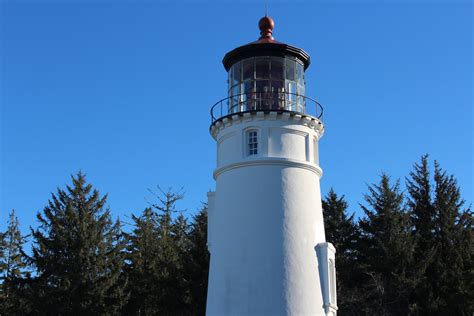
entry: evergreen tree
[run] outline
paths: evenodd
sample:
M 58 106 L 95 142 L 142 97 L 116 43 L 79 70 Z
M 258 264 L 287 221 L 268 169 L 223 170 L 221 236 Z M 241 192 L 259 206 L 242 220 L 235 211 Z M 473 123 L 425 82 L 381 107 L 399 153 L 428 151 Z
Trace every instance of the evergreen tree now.
M 428 164 L 428 158 L 426 154 L 421 159 L 421 164 L 415 164 L 414 169 L 407 180 L 410 212 L 414 226 L 414 235 L 416 239 L 416 248 L 415 255 L 417 266 L 424 275 L 416 291 L 415 299 L 420 314 L 445 314 L 454 313 L 460 315 L 471 315 L 473 311 L 473 272 L 472 214 L 469 209 L 463 209 L 464 202 L 461 198 L 460 190 L 454 177 L 442 170 L 437 162 L 435 162 L 434 185 L 432 184 Z
M 135 223 L 133 232 L 129 235 L 127 272 L 129 276 L 129 286 L 131 293 L 131 300 L 126 309 L 127 314 L 142 315 L 189 315 L 191 310 L 189 294 L 189 282 L 186 273 L 185 264 L 189 252 L 188 227 L 187 221 L 182 214 L 174 215 L 179 212 L 176 207 L 176 203 L 184 197 L 181 192 L 175 193 L 170 191 L 164 192 L 160 189 L 160 194 L 155 194 L 158 200 L 157 204 L 152 204 L 152 208 L 147 208 L 139 218 L 133 217 Z
M 32 282 L 32 296 L 34 300 L 35 314 L 66 315 L 110 315 L 117 314 L 128 298 L 124 292 L 125 282 L 122 277 L 124 255 L 123 253 L 124 243 L 119 222 L 112 223 L 110 212 L 105 206 L 107 195 L 101 197 L 98 191 L 94 189 L 91 184 L 87 184 L 85 175 L 80 172 L 72 180 L 72 186 L 67 186 L 65 190 L 58 189 L 42 212 L 37 214 L 37 218 L 40 224 L 39 228 L 32 230 L 33 244 L 31 262 L 36 268 L 36 276 Z
M 436 312 L 443 314 L 470 315 L 474 314 L 473 287 L 473 260 L 472 227 L 472 214 L 469 209 L 462 208 L 465 202 L 461 197 L 460 189 L 453 175 L 449 175 L 440 168 L 439 164 L 435 160 L 435 169 L 434 174 L 435 190 L 434 207 L 437 215 L 436 222 L 435 240 L 438 252 L 434 263 L 435 275 L 434 283 L 435 299 L 438 304 Z
M 460 293 L 463 307 L 461 313 L 465 315 L 474 315 L 474 247 L 473 224 L 474 224 L 472 211 L 466 209 L 461 215 L 457 225 L 460 231 L 459 241 L 457 245 L 461 251 L 462 263 L 461 289 Z
M 337 284 L 339 313 L 346 315 L 355 315 L 359 311 L 360 301 L 360 292 L 359 287 L 360 271 L 358 271 L 356 263 L 356 243 L 358 239 L 358 228 L 354 221 L 354 213 L 348 217 L 347 210 L 348 206 L 343 196 L 339 197 L 332 188 L 328 194 L 322 201 L 326 238 L 326 240 L 330 242 L 335 246 L 336 250 Z
M 366 279 L 364 289 L 366 297 L 365 303 L 361 305 L 363 311 L 371 315 L 408 315 L 414 308 L 410 298 L 419 280 L 419 276 L 412 271 L 414 259 L 413 255 L 414 249 L 414 242 L 411 233 L 409 217 L 404 208 L 404 197 L 400 190 L 398 182 L 392 186 L 387 175 L 382 175 L 379 185 L 369 185 L 369 194 L 364 195 L 368 206 L 361 205 L 366 217 L 360 220 L 361 236 L 358 247 L 359 251 L 361 268 L 365 271 Z
M 205 315 L 206 305 L 210 255 L 207 248 L 207 205 L 204 205 L 200 211 L 194 216 L 189 237 L 191 245 L 188 256 L 188 272 L 189 278 L 190 304 L 192 307 L 192 315 Z
M 191 243 L 189 237 L 190 226 L 186 217 L 181 212 L 173 222 L 172 229 L 172 241 L 175 246 L 175 250 L 177 254 L 176 271 L 174 276 L 175 280 L 176 294 L 174 294 L 180 296 L 176 306 L 177 308 L 169 315 L 188 315 L 193 314 L 195 307 L 191 305 L 190 296 L 190 279 L 191 277 L 188 272 L 187 265 L 190 259 L 189 256 L 190 255 Z
M 418 270 L 420 281 L 413 294 L 413 301 L 416 302 L 416 309 L 419 313 L 426 314 L 432 314 L 436 312 L 436 305 L 433 289 L 433 281 L 436 277 L 436 273 L 433 268 L 433 261 L 436 255 L 436 246 L 434 239 L 436 212 L 432 199 L 432 186 L 430 178 L 430 173 L 428 165 L 428 155 L 423 155 L 419 164 L 415 164 L 406 181 L 406 185 L 408 194 L 407 204 L 413 226 L 413 232 L 415 243 L 415 264 L 414 268 Z
M 160 267 L 158 259 L 159 242 L 158 229 L 158 218 L 156 212 L 151 208 L 146 208 L 143 212 L 140 217 L 132 216 L 134 223 L 134 228 L 131 234 L 125 234 L 128 240 L 127 249 L 126 272 L 128 279 L 128 289 L 130 293 L 130 298 L 124 313 L 126 315 L 157 315 L 160 311 L 158 304 L 160 290 Z
M 419 252 L 424 250 L 424 254 L 431 251 L 435 228 L 434 225 L 436 215 L 431 196 L 431 187 L 430 174 L 428 166 L 428 156 L 424 155 L 421 159 L 421 164 L 414 164 L 414 170 L 410 172 L 410 178 L 406 178 L 406 186 L 409 194 L 408 205 L 410 209 L 411 219 L 415 229 L 419 242 L 417 246 Z
M 190 310 L 189 298 L 188 281 L 186 277 L 185 264 L 187 258 L 186 254 L 189 244 L 187 240 L 188 224 L 181 211 L 177 209 L 176 203 L 184 197 L 181 191 L 176 193 L 169 190 L 166 192 L 161 191 L 161 195 L 157 196 L 159 202 L 152 205 L 158 214 L 158 235 L 159 239 L 158 248 L 158 259 L 160 270 L 159 272 L 160 284 L 158 305 L 162 311 L 160 314 L 165 315 L 188 315 Z M 178 214 L 177 218 L 173 220 L 173 214 Z
M 26 276 L 27 263 L 23 254 L 23 245 L 26 238 L 22 236 L 19 227 L 19 223 L 13 209 L 10 213 L 7 228 L 5 232 L 0 234 L 0 278 L 1 282 L 0 293 L 0 315 L 19 315 L 26 312 L 26 303 L 23 298 L 23 280 Z

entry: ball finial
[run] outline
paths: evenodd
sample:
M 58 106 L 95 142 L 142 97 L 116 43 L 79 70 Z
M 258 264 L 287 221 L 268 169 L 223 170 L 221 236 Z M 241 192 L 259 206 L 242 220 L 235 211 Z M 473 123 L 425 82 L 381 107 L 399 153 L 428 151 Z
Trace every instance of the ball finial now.
M 267 16 L 261 18 L 258 23 L 260 31 L 260 35 L 261 35 L 259 39 L 272 39 L 273 41 L 272 32 L 273 34 L 274 23 L 273 19 Z

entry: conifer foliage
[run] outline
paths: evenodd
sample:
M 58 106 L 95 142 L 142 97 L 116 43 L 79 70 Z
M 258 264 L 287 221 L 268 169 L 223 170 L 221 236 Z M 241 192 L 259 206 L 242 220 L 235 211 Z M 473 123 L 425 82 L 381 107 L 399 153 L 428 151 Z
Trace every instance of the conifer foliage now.
M 184 197 L 180 192 L 175 193 L 170 190 L 166 192 L 160 190 L 160 194 L 156 195 L 159 202 L 144 210 L 140 217 L 132 216 L 134 223 L 134 229 L 132 233 L 127 235 L 129 241 L 127 248 L 127 274 L 129 278 L 129 285 L 131 296 L 127 308 L 129 314 L 138 315 L 189 315 L 191 310 L 189 288 L 189 280 L 186 269 L 187 254 L 191 245 L 188 238 L 189 226 L 182 213 L 177 210 L 176 203 Z
M 417 311 L 428 313 L 434 313 L 436 309 L 433 304 L 434 300 L 433 286 L 431 283 L 435 274 L 433 267 L 436 251 L 435 235 L 436 225 L 436 211 L 432 201 L 432 185 L 430 177 L 429 164 L 427 155 L 421 157 L 421 163 L 416 163 L 406 180 L 407 194 L 408 192 L 407 203 L 408 211 L 409 211 L 413 228 L 413 235 L 415 239 L 415 251 L 414 255 L 416 259 L 415 263 L 421 276 L 420 281 L 414 293 L 414 299 L 417 303 Z
M 436 259 L 432 264 L 434 273 L 432 279 L 434 292 L 433 296 L 436 310 L 444 314 L 453 313 L 460 315 L 474 315 L 474 307 L 472 302 L 474 293 L 473 282 L 473 251 L 472 228 L 472 211 L 462 208 L 465 203 L 462 199 L 456 179 L 442 170 L 437 162 L 435 162 L 434 178 L 435 194 L 433 201 L 433 206 L 435 210 L 435 226 L 434 241 L 437 252 Z
M 354 220 L 355 213 L 348 215 L 348 205 L 343 196 L 339 197 L 333 189 L 331 188 L 328 194 L 322 201 L 326 239 L 332 243 L 336 249 L 338 278 L 337 276 L 338 300 L 338 307 L 341 314 L 350 315 L 358 311 L 359 295 L 360 291 L 357 289 L 359 284 L 357 276 L 358 271 L 354 263 L 356 244 L 359 237 L 359 229 Z
M 332 190 L 323 201 L 325 219 L 326 239 L 336 245 L 336 259 L 339 314 L 344 315 L 474 315 L 474 296 L 473 228 L 472 211 L 465 204 L 455 178 L 442 170 L 437 162 L 434 163 L 434 173 L 430 172 L 428 156 L 424 155 L 406 178 L 406 193 L 403 192 L 398 181 L 393 184 L 388 175 L 382 175 L 379 183 L 369 186 L 362 209 L 365 216 L 359 219 L 354 228 L 348 229 L 351 217 L 347 215 L 347 203 Z M 340 235 L 348 235 L 348 230 L 355 233 L 344 242 Z
M 8 225 L 6 231 L 0 234 L 0 276 L 1 280 L 0 293 L 0 315 L 9 315 L 18 314 L 19 310 L 19 306 L 26 305 L 21 292 L 22 288 L 22 280 L 26 277 L 27 273 L 26 269 L 27 265 L 23 251 L 23 245 L 26 239 L 21 234 L 18 221 L 13 209 L 9 215 Z
M 201 209 L 193 218 L 193 220 L 189 234 L 190 244 L 191 246 L 189 250 L 187 265 L 187 269 L 189 277 L 190 304 L 192 307 L 193 315 L 205 315 L 205 311 L 207 295 L 207 289 L 209 269 L 209 262 L 210 256 L 207 247 L 207 205 L 203 205 Z
M 127 296 L 124 290 L 126 282 L 122 277 L 124 258 L 124 243 L 119 222 L 113 222 L 109 211 L 106 207 L 106 196 L 100 196 L 99 192 L 86 182 L 85 174 L 79 172 L 72 180 L 72 186 L 66 186 L 66 190 L 58 189 L 42 212 L 37 215 L 40 226 L 32 231 L 33 242 L 32 255 L 30 260 L 37 274 L 32 281 L 32 290 L 31 294 L 35 308 L 34 313 L 56 315 L 112 315 L 118 313 L 127 300 Z
M 415 300 L 417 304 L 417 311 L 423 314 L 445 314 L 470 315 L 474 314 L 473 262 L 472 213 L 469 208 L 464 208 L 465 203 L 462 199 L 460 189 L 454 176 L 448 174 L 440 168 L 439 164 L 435 160 L 433 176 L 429 169 L 428 155 L 421 157 L 421 162 L 414 165 L 414 169 L 406 180 L 409 197 L 408 206 L 412 219 L 414 236 L 416 240 L 415 256 L 420 271 L 423 275 L 415 293 Z
M 158 191 L 155 202 L 138 215 L 131 215 L 132 225 L 127 227 L 112 219 L 111 212 L 106 205 L 107 195 L 102 196 L 87 182 L 84 174 L 80 172 L 72 178 L 72 184 L 52 195 L 46 207 L 37 216 L 39 226 L 31 230 L 31 237 L 21 235 L 15 213 L 11 212 L 6 230 L 0 234 L 0 315 L 205 315 L 209 260 L 207 245 L 207 208 L 204 204 L 195 215 L 187 217 L 177 206 L 184 195 L 182 191 Z M 454 177 L 445 172 L 436 161 L 431 173 L 428 156 L 423 156 L 405 180 L 405 187 L 384 173 L 377 183 L 368 186 L 368 191 L 360 208 L 362 216 L 356 219 L 344 198 L 331 189 L 322 202 L 324 215 L 326 240 L 335 244 L 339 315 L 474 315 L 474 249 L 472 212 L 461 197 L 461 191 Z M 32 249 L 24 252 L 23 247 L 29 243 Z
M 365 304 L 367 313 L 381 315 L 405 315 L 410 313 L 413 308 L 410 299 L 414 290 L 418 283 L 418 278 L 414 270 L 414 242 L 411 232 L 411 226 L 409 215 L 406 211 L 404 197 L 400 190 L 399 181 L 392 185 L 388 176 L 383 174 L 379 184 L 369 186 L 369 193 L 365 195 L 366 205 L 360 205 L 366 216 L 359 221 L 361 232 L 360 242 L 358 246 L 360 267 L 367 277 L 365 284 L 366 301 L 374 303 Z
M 158 298 L 157 284 L 159 284 L 159 279 L 160 267 L 157 259 L 158 255 L 158 215 L 150 208 L 146 208 L 139 217 L 132 215 L 134 223 L 134 228 L 131 234 L 125 234 L 128 240 L 125 272 L 128 278 L 128 290 L 130 294 L 129 300 L 124 310 L 130 315 L 153 315 L 158 313 L 159 309 L 155 302 Z

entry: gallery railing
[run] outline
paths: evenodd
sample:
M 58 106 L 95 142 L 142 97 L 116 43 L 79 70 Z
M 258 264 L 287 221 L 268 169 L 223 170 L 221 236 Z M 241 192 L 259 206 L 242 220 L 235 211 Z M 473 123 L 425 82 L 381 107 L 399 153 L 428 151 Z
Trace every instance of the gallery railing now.
M 323 113 L 323 107 L 315 100 L 305 96 L 291 93 L 281 92 L 258 92 L 256 93 L 250 93 L 231 96 L 223 99 L 214 104 L 210 110 L 211 118 L 211 124 L 224 117 L 240 113 L 261 111 L 294 112 L 311 115 L 321 120 Z

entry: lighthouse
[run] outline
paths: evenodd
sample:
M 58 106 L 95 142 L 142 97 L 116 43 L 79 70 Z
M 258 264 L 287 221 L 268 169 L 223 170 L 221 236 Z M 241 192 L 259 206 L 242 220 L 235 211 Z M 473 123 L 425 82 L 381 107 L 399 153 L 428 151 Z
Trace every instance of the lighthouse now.
M 305 95 L 305 72 L 310 64 L 310 56 L 302 49 L 276 41 L 273 37 L 274 21 L 265 15 L 259 22 L 260 36 L 258 40 L 234 49 L 224 56 L 223 65 L 228 74 L 228 97 L 216 103 L 211 109 L 210 132 L 217 145 L 217 165 L 213 175 L 216 182 L 216 190 L 208 193 L 208 247 L 210 254 L 210 266 L 206 312 L 207 316 L 242 315 L 337 315 L 336 291 L 335 249 L 325 238 L 320 189 L 321 168 L 319 164 L 318 143 L 324 132 L 321 104 Z

